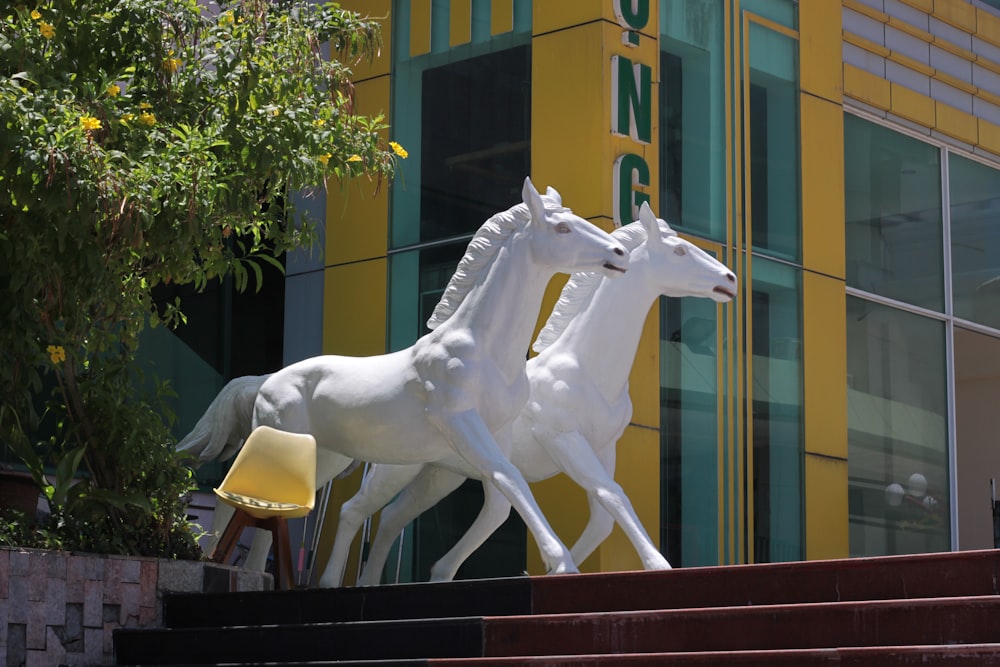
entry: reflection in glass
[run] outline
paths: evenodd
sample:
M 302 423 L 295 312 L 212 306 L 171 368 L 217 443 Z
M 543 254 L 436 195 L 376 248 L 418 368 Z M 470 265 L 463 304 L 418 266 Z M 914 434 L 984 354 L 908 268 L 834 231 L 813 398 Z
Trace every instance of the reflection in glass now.
M 1000 171 L 985 165 L 951 153 L 949 159 L 953 309 L 954 316 L 1000 329 Z
M 849 114 L 845 114 L 845 182 L 847 282 L 849 286 L 936 311 L 944 311 L 940 151 L 936 147 Z
M 719 561 L 719 487 L 718 483 L 719 445 L 717 358 L 717 306 L 707 299 L 664 298 L 660 298 L 661 455 L 661 550 L 673 566 L 716 565 Z
M 753 249 L 794 261 L 799 259 L 800 233 L 798 84 L 797 41 L 752 22 L 749 26 L 750 59 L 749 103 L 750 127 L 747 139 L 750 153 L 750 218 Z
M 849 296 L 847 305 L 848 378 L 848 447 L 850 554 L 854 556 L 885 555 L 949 550 L 950 546 L 948 440 L 944 322 Z
M 803 444 L 801 303 L 800 270 L 760 258 L 755 258 L 753 266 L 752 324 L 753 334 L 753 462 L 754 562 L 799 561 L 803 556 L 802 476 Z
M 662 115 L 660 189 L 662 195 L 660 216 L 679 229 L 717 240 L 725 240 L 726 206 L 725 148 L 724 25 L 722 4 L 714 0 L 688 0 L 661 3 L 661 74 L 660 99 Z

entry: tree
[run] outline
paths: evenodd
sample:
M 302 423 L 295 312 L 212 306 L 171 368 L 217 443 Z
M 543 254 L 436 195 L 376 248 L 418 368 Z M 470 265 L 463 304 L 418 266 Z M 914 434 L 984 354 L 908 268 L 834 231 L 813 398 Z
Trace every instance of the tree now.
M 344 187 L 353 178 L 387 179 L 406 150 L 385 140 L 386 119 L 354 114 L 349 66 L 376 53 L 382 44 L 378 23 L 332 5 L 316 5 L 304 0 L 244 0 L 209 6 L 194 0 L 44 0 L 0 11 L 0 319 L 0 437 L 28 465 L 52 506 L 51 540 L 67 548 L 149 555 L 184 555 L 194 547 L 184 523 L 183 493 L 192 488 L 192 474 L 175 460 L 165 411 L 155 396 L 142 396 L 134 376 L 138 334 L 145 326 L 184 321 L 179 300 L 157 312 L 150 291 L 159 284 L 204 286 L 211 280 L 231 273 L 240 290 L 260 279 L 260 262 L 278 263 L 274 256 L 312 241 L 311 224 L 291 224 L 289 191 L 309 193 L 329 181 Z M 42 477 L 46 464 L 56 477 Z

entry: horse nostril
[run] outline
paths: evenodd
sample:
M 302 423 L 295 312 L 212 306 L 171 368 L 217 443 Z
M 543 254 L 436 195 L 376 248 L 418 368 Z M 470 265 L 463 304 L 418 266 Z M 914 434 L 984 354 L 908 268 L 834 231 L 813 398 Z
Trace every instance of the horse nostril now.
M 614 248 L 614 253 L 619 256 L 623 256 L 625 255 L 625 251 L 621 248 Z
M 726 275 L 729 282 L 733 283 L 737 282 L 735 276 L 731 273 L 730 273 Z

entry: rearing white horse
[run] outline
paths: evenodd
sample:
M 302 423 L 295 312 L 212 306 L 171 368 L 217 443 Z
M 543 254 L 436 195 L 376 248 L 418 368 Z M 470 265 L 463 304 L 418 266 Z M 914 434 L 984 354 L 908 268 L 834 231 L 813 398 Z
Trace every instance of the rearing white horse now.
M 557 192 L 550 188 L 544 200 L 526 178 L 522 191 L 523 203 L 490 218 L 474 236 L 429 324 L 433 330 L 407 349 L 374 357 L 319 356 L 295 363 L 271 375 L 233 380 L 232 400 L 223 400 L 223 390 L 194 430 L 177 447 L 210 461 L 250 432 L 219 433 L 214 426 L 244 431 L 246 400 L 253 397 L 251 429 L 263 424 L 288 432 L 313 434 L 317 444 L 317 484 L 325 484 L 357 459 L 379 463 L 418 464 L 461 460 L 500 492 L 515 507 L 538 542 L 544 562 L 552 572 L 576 572 L 572 557 L 545 520 L 522 475 L 509 461 L 511 423 L 529 397 L 524 358 L 546 285 L 554 273 L 592 270 L 618 276 L 626 271 L 628 253 L 617 240 L 563 206 Z M 227 522 L 232 513 L 225 505 L 217 510 Z M 328 570 L 322 581 L 336 576 Z
M 608 535 L 616 521 L 624 529 L 646 569 L 665 569 L 671 567 L 650 539 L 622 488 L 613 479 L 617 442 L 631 419 L 632 409 L 627 383 L 644 322 L 653 301 L 661 295 L 707 297 L 719 302 L 730 302 L 737 290 L 736 278 L 729 269 L 692 244 L 678 237 L 665 221 L 656 219 L 646 203 L 640 208 L 640 221 L 614 231 L 612 235 L 630 249 L 630 269 L 626 276 L 611 282 L 596 273 L 576 274 L 571 278 L 533 347 L 540 354 L 527 362 L 531 397 L 514 424 L 512 462 L 529 481 L 537 481 L 564 472 L 587 491 L 591 519 L 571 551 L 575 563 L 583 562 Z M 392 543 L 404 526 L 458 487 L 465 477 L 435 465 L 428 465 L 383 512 L 359 585 L 377 585 Z M 505 520 L 511 507 L 497 494 L 488 494 L 483 510 L 458 544 L 432 567 L 431 580 L 451 580 L 464 560 Z M 380 501 L 392 486 L 387 480 L 398 474 L 395 466 L 375 465 L 358 495 L 343 505 L 342 514 L 351 522 Z

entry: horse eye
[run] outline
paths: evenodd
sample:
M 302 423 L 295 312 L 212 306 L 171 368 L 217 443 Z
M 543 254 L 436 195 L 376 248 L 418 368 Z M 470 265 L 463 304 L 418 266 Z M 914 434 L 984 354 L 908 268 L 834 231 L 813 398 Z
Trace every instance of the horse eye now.
M 558 223 L 555 228 L 556 232 L 560 234 L 566 234 L 571 233 L 571 228 L 567 223 L 563 222 L 564 223 Z
M 686 248 L 683 246 L 678 246 L 674 248 L 674 252 L 675 254 L 680 256 L 684 256 L 687 252 Z

